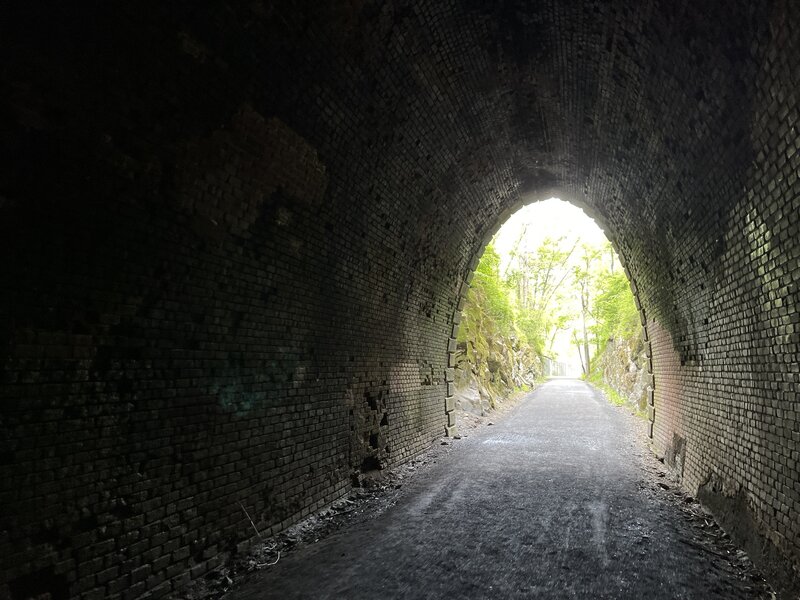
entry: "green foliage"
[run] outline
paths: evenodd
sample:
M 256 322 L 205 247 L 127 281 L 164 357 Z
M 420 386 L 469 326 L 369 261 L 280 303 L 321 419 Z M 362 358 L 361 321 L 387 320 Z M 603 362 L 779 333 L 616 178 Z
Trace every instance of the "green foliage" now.
M 574 343 L 579 348 L 584 365 L 594 366 L 588 354 L 602 353 L 609 339 L 632 339 L 640 333 L 639 317 L 627 279 L 617 264 L 610 243 L 596 248 L 561 238 L 545 238 L 534 252 L 512 252 L 505 273 L 500 273 L 501 259 L 492 244 L 488 245 L 477 267 L 467 297 L 457 338 L 461 354 L 471 365 L 474 373 L 482 372 L 491 358 L 496 364 L 498 344 L 508 343 L 517 348 L 526 348 L 538 355 L 552 352 L 554 341 L 559 332 L 570 332 Z
M 500 258 L 491 243 L 486 249 L 476 269 L 463 311 L 457 337 L 456 367 L 471 372 L 471 377 L 478 382 L 481 395 L 487 398 L 490 406 L 494 407 L 496 401 L 503 398 L 513 391 L 523 390 L 533 382 L 539 365 L 538 356 L 530 351 L 526 337 L 519 325 L 519 314 L 514 301 L 513 287 L 500 276 Z
M 458 333 L 457 340 L 465 349 L 467 360 L 473 365 L 479 365 L 488 359 L 490 341 L 497 336 L 509 337 L 516 332 L 514 308 L 509 299 L 508 286 L 501 280 L 499 270 L 500 258 L 491 244 L 486 248 L 474 274 L 472 283 L 467 296 Z
M 636 357 L 641 350 L 642 333 L 639 315 L 627 277 L 621 269 L 600 268 L 594 274 L 592 313 L 593 325 L 589 328 L 594 339 L 597 355 L 591 365 L 590 381 L 603 390 L 610 401 L 614 404 L 627 406 L 641 416 L 642 412 L 636 401 L 632 396 L 637 375 L 631 375 L 629 369 L 630 361 L 636 361 Z
M 570 319 L 563 311 L 561 294 L 570 275 L 568 264 L 576 247 L 576 243 L 570 244 L 564 236 L 557 239 L 546 237 L 534 252 L 512 252 L 506 280 L 509 287 L 514 290 L 514 298 L 518 310 L 517 327 L 538 354 L 545 353 L 552 344 L 553 337 L 560 330 L 565 328 Z
M 470 292 L 475 303 L 480 306 L 486 317 L 492 321 L 498 333 L 508 336 L 513 330 L 515 317 L 514 310 L 509 299 L 509 293 L 508 286 L 501 280 L 499 271 L 500 263 L 500 257 L 490 243 L 484 253 L 475 272 Z
M 546 345 L 545 333 L 542 322 L 538 314 L 528 311 L 522 311 L 517 320 L 517 329 L 520 331 L 521 335 L 527 342 L 538 354 L 542 354 Z
M 640 321 L 628 280 L 624 273 L 618 269 L 615 273 L 606 272 L 597 278 L 597 290 L 594 302 L 593 314 L 595 321 L 592 331 L 600 347 L 604 347 L 606 342 L 611 339 L 631 339 L 640 332 Z

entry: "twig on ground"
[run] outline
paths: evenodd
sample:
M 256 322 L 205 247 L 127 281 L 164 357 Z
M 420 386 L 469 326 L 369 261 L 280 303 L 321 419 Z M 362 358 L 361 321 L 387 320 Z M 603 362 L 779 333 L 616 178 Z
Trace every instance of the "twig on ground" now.
M 273 566 L 279 562 L 281 555 L 281 551 L 278 551 L 277 557 L 274 562 L 268 563 L 256 563 L 256 567 L 258 568 L 262 568 L 268 566 Z
M 263 539 L 260 533 L 248 512 L 245 508 L 241 502 L 239 502 L 240 506 L 244 512 L 260 540 L 263 541 Z

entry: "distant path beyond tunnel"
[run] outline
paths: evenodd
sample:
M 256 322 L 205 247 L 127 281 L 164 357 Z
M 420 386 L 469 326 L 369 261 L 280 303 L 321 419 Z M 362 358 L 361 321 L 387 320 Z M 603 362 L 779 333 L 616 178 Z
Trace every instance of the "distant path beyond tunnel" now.
M 577 380 L 553 380 L 533 392 L 503 420 L 455 443 L 465 445 L 411 481 L 397 505 L 377 518 L 296 551 L 226 598 L 254 600 L 264 598 L 558 598 L 755 598 L 760 596 L 726 559 L 697 542 L 697 531 L 673 502 L 666 502 L 642 467 L 645 450 L 637 439 L 629 417 L 611 406 L 591 387 Z

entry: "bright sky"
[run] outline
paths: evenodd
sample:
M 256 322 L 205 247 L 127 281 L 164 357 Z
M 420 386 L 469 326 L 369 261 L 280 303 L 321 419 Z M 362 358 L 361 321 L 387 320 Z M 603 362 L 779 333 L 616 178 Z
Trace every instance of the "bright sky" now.
M 498 232 L 494 241 L 495 249 L 501 257 L 501 272 L 505 269 L 508 259 L 508 255 L 524 230 L 525 234 L 518 250 L 534 251 L 546 237 L 557 239 L 563 235 L 570 240 L 577 238 L 592 246 L 601 245 L 606 242 L 606 238 L 599 226 L 578 207 L 555 198 L 551 198 L 524 207 L 511 216 Z
M 546 237 L 557 239 L 563 236 L 573 242 L 576 238 L 589 245 L 600 246 L 608 240 L 598 225 L 579 208 L 555 198 L 526 205 L 510 217 L 498 232 L 494 240 L 494 247 L 501 259 L 501 274 L 505 269 L 509 260 L 509 254 L 522 235 L 518 251 L 535 251 Z M 580 376 L 580 358 L 570 336 L 570 331 L 563 331 L 557 335 L 553 348 L 555 359 L 568 363 L 570 376 Z M 566 302 L 577 302 L 577 299 L 565 299 Z

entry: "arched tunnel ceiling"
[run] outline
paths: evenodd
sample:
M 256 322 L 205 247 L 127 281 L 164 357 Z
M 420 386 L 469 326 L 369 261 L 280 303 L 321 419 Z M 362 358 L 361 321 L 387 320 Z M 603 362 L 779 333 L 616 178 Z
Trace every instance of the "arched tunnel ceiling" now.
M 116 143 L 129 143 L 118 112 L 103 109 L 118 100 L 127 116 L 163 131 L 176 147 L 165 149 L 165 160 L 180 165 L 182 146 L 237 121 L 233 115 L 247 106 L 266 119 L 276 118 L 320 156 L 318 166 L 332 177 L 326 204 L 351 206 L 356 196 L 387 213 L 414 214 L 442 232 L 434 244 L 448 244 L 444 255 L 465 253 L 453 245 L 470 245 L 518 195 L 553 188 L 568 200 L 587 206 L 617 243 L 623 256 L 647 263 L 639 272 L 644 295 L 672 276 L 678 259 L 667 250 L 674 245 L 699 253 L 721 251 L 722 241 L 709 239 L 706 222 L 724 232 L 726 219 L 741 194 L 757 151 L 752 136 L 758 79 L 771 36 L 770 25 L 783 11 L 763 3 L 675 5 L 664 3 L 503 3 L 488 7 L 481 3 L 392 5 L 351 4 L 290 10 L 285 6 L 254 4 L 238 11 L 230 7 L 154 10 L 169 28 L 147 34 L 128 25 L 142 18 L 108 14 L 84 18 L 98 27 L 97 36 L 81 42 L 54 23 L 83 19 L 74 12 L 44 19 L 56 32 L 40 26 L 42 49 L 74 67 L 54 74 L 47 66 L 21 62 L 21 79 L 41 78 L 41 86 L 58 91 L 61 103 L 72 103 L 72 123 L 85 137 L 107 135 Z M 650 293 L 647 304 L 667 322 L 675 319 L 673 299 Z M 146 59 L 146 44 L 183 53 Z M 87 107 L 87 87 L 112 88 L 116 99 L 97 94 Z M 98 120 L 87 131 L 79 116 L 89 109 Z M 16 89 L 16 102 L 25 103 L 34 90 Z M 406 222 L 406 226 L 428 238 L 424 224 Z M 429 256 L 442 255 L 424 242 L 418 249 Z M 203 73 L 188 74 L 194 60 Z M 154 79 L 167 89 L 152 90 Z
M 781 561 L 793 562 L 800 553 L 799 525 L 783 517 L 799 508 L 797 419 L 798 307 L 798 13 L 791 2 L 462 2 L 251 3 L 54 6 L 31 2 L 4 25 L 3 124 L 0 201 L 3 280 L 9 288 L 0 304 L 5 412 L 2 479 L 17 488 L 31 472 L 30 498 L 46 497 L 53 467 L 68 468 L 80 442 L 109 484 L 97 512 L 119 519 L 158 519 L 143 504 L 201 495 L 199 514 L 216 516 L 200 526 L 192 517 L 176 516 L 210 546 L 219 538 L 242 539 L 249 534 L 236 512 L 218 508 L 236 496 L 262 514 L 262 526 L 277 530 L 344 492 L 353 470 L 403 461 L 443 432 L 448 387 L 447 349 L 460 290 L 486 235 L 520 202 L 556 195 L 585 208 L 602 225 L 625 259 L 647 317 L 655 374 L 655 441 L 694 490 L 712 481 L 748 506 L 757 535 L 767 536 Z M 68 507 L 48 531 L 65 540 L 99 484 L 88 479 L 50 495 L 44 504 Z M 18 501 L 8 510 L 3 556 L 28 544 L 27 558 L 43 546 L 26 533 L 39 527 Z M 23 576 L 26 568 L 2 562 L 0 582 Z M 125 481 L 135 475 L 150 483 L 134 500 Z M 49 418 L 66 419 L 67 433 L 52 434 Z M 165 482 L 157 469 L 175 468 L 173 481 Z M 62 459 L 42 461 L 44 446 Z M 205 481 L 194 473 L 221 470 Z M 87 556 L 103 555 L 99 541 Z

